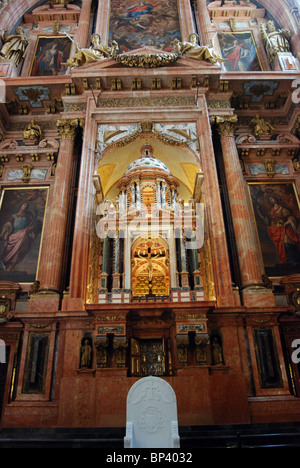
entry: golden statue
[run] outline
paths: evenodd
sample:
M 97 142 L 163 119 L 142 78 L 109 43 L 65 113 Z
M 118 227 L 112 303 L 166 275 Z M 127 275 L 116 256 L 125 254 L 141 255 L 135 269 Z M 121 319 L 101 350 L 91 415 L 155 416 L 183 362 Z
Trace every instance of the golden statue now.
M 259 114 L 256 114 L 255 118 L 250 121 L 250 126 L 254 127 L 253 128 L 254 133 L 256 136 L 265 135 L 274 135 L 277 133 L 274 127 L 267 121 L 266 121 L 262 118 L 260 118 Z
M 29 123 L 26 126 L 23 132 L 23 139 L 26 145 L 27 144 L 34 144 L 38 143 L 41 138 L 42 135 L 42 131 L 40 126 L 36 124 L 34 119 L 31 119 Z
M 17 67 L 25 55 L 26 50 L 28 45 L 28 41 L 21 27 L 17 27 L 14 34 L 8 35 L 6 29 L 2 37 L 3 44 L 2 48 L 0 52 L 0 57 L 1 61 L 8 61 L 12 60 Z
M 80 66 L 91 63 L 96 62 L 115 55 L 118 49 L 118 45 L 116 41 L 112 41 L 112 47 L 107 46 L 101 43 L 101 38 L 99 34 L 96 33 L 91 36 L 91 40 L 92 44 L 90 48 L 86 48 L 80 49 L 75 41 L 75 54 L 73 57 L 69 58 L 67 62 L 62 64 L 69 67 Z
M 190 58 L 203 61 L 207 61 L 211 63 L 214 63 L 226 61 L 226 59 L 224 59 L 216 53 L 211 44 L 208 46 L 200 46 L 198 43 L 199 37 L 197 33 L 193 33 L 189 35 L 189 42 L 181 42 L 176 38 L 173 43 L 174 49 L 178 54 L 185 55 Z
M 261 33 L 268 57 L 270 63 L 273 63 L 276 57 L 279 52 L 291 52 L 289 41 L 291 37 L 291 33 L 288 29 L 280 30 L 276 30 L 275 26 L 273 21 L 269 20 L 267 23 L 267 31 L 264 24 L 261 24 Z

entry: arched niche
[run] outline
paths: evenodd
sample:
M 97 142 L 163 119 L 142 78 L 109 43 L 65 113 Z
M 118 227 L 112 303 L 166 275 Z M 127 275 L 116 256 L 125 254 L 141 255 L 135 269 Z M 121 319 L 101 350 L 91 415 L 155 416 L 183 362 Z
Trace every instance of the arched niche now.
M 187 145 L 181 145 L 179 146 L 166 144 L 157 138 L 145 136 L 142 136 L 124 146 L 108 148 L 101 154 L 96 163 L 95 172 L 100 175 L 104 197 L 111 200 L 115 199 L 119 192 L 118 183 L 130 164 L 140 156 L 140 149 L 143 144 L 150 143 L 153 148 L 153 156 L 166 164 L 172 174 L 179 181 L 178 193 L 180 198 L 187 202 L 193 195 L 197 173 L 201 170 L 199 158 Z

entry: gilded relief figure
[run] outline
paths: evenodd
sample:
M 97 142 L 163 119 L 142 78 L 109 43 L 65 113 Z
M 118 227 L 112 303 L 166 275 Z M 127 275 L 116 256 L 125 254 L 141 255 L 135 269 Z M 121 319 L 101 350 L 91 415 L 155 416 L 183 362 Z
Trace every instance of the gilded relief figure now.
M 5 30 L 2 38 L 3 44 L 2 48 L 0 52 L 0 57 L 1 61 L 12 61 L 17 67 L 25 55 L 26 50 L 28 45 L 28 41 L 26 37 L 22 28 L 21 27 L 17 27 L 14 34 L 10 35 L 7 34 L 7 30 Z
M 148 274 L 149 282 L 153 281 L 152 280 L 153 274 L 153 265 L 152 261 L 158 257 L 159 257 L 159 254 L 158 254 L 153 257 L 151 256 L 151 252 L 148 252 L 148 254 L 146 258 L 144 257 L 138 253 L 138 257 L 144 260 L 146 259 L 148 264 Z
M 277 133 L 275 129 L 269 122 L 262 118 L 260 118 L 259 114 L 256 114 L 255 118 L 250 121 L 250 125 L 253 129 L 255 136 L 266 135 L 274 135 Z
M 264 24 L 261 24 L 261 33 L 266 50 L 268 57 L 270 63 L 273 63 L 276 57 L 279 52 L 291 52 L 289 41 L 291 37 L 291 33 L 288 29 L 280 30 L 276 30 L 276 28 L 273 21 L 269 20 L 267 23 L 267 29 Z
M 41 127 L 37 124 L 36 124 L 34 119 L 31 119 L 29 123 L 26 126 L 23 132 L 23 140 L 29 142 L 39 142 L 42 136 L 42 132 Z
M 181 42 L 176 38 L 173 43 L 175 52 L 181 55 L 186 55 L 187 57 L 202 61 L 207 61 L 211 63 L 223 62 L 227 60 L 217 54 L 213 48 L 212 45 L 208 46 L 201 46 L 198 44 L 199 38 L 198 34 L 194 33 L 189 35 L 189 41 L 185 42 Z
M 118 45 L 116 41 L 112 41 L 112 47 L 106 46 L 105 44 L 101 44 L 101 38 L 99 34 L 96 33 L 91 36 L 91 40 L 92 44 L 90 48 L 86 48 L 80 49 L 75 41 L 75 55 L 69 58 L 67 62 L 62 64 L 69 67 L 80 66 L 91 63 L 97 62 L 106 58 L 113 57 L 116 53 L 118 49 Z

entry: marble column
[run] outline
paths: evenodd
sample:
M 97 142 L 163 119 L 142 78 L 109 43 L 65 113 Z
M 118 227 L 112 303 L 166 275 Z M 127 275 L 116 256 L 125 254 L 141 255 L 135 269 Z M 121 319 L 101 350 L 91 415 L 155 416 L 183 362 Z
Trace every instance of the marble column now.
M 138 180 L 136 183 L 136 207 L 137 211 L 140 211 L 141 209 L 141 201 L 140 184 Z
M 221 201 L 218 182 L 214 151 L 211 135 L 211 129 L 207 110 L 201 116 L 197 122 L 197 129 L 201 151 L 201 162 L 203 171 L 205 175 L 204 181 L 205 199 L 205 209 L 206 227 L 209 234 L 211 259 L 213 267 L 214 275 L 213 281 L 216 293 L 217 303 L 219 307 L 229 307 L 235 305 L 234 297 L 232 287 L 232 281 L 227 246 Z M 206 105 L 200 101 L 199 103 L 202 108 Z
M 113 241 L 114 243 L 114 248 L 113 253 L 114 251 L 113 266 L 113 275 L 112 273 L 113 281 L 112 288 L 117 290 L 120 289 L 120 241 L 120 237 L 118 231 L 115 236 Z
M 132 208 L 136 208 L 136 204 L 135 201 L 136 203 L 135 185 L 133 182 L 130 188 L 131 192 L 131 202 L 130 207 Z
M 90 119 L 85 122 L 83 138 L 83 142 L 79 180 L 78 193 L 74 231 L 70 278 L 69 297 L 62 306 L 64 309 L 75 310 L 82 310 L 84 306 L 89 265 L 88 264 L 89 255 L 91 218 L 95 196 L 93 183 L 92 183 L 94 171 L 95 157 L 94 149 L 96 145 L 97 131 L 97 124 L 95 120 Z M 87 115 L 90 115 L 95 106 L 94 101 L 91 95 L 87 102 Z
M 47 222 L 48 226 L 47 234 L 43 243 L 40 264 L 40 268 L 38 280 L 40 281 L 40 291 L 50 291 L 59 293 L 61 285 L 61 279 L 62 263 L 64 255 L 66 228 L 68 220 L 69 200 L 72 173 L 74 142 L 77 127 L 79 123 L 78 119 L 62 119 L 57 121 L 57 125 L 60 138 L 60 146 L 55 175 L 55 181 L 52 191 Z
M 201 274 L 199 270 L 199 268 L 198 249 L 193 247 L 192 252 L 193 271 L 194 281 L 194 289 L 202 289 L 202 281 Z M 196 233 L 194 228 L 192 237 L 192 241 L 196 242 Z
M 245 305 L 250 305 L 253 299 L 253 292 L 265 292 L 268 297 L 270 292 L 263 286 L 262 277 L 262 265 L 255 228 L 253 216 L 250 210 L 250 203 L 248 190 L 242 172 L 234 136 L 234 130 L 237 120 L 237 115 L 229 116 L 217 116 L 216 121 L 221 142 L 229 200 L 231 209 L 236 243 L 239 260 L 244 300 Z M 258 298 L 255 298 L 256 304 L 258 304 Z M 250 293 L 249 299 L 246 295 Z
M 181 270 L 180 274 L 181 280 L 181 287 L 188 288 L 189 288 L 189 281 L 187 269 L 186 247 L 185 239 L 183 234 L 182 232 L 180 239 L 180 245 L 181 265 Z
M 82 4 L 80 16 L 78 24 L 78 27 L 75 38 L 80 48 L 84 48 L 89 47 L 89 40 L 90 24 L 91 8 L 92 0 L 82 0 Z
M 161 190 L 160 181 L 157 181 L 156 184 L 156 205 L 159 210 L 161 207 Z
M 207 7 L 207 3 L 206 0 L 196 0 L 197 11 L 200 30 L 199 33 L 201 37 L 201 44 L 204 45 L 208 45 L 210 40 L 209 33 L 209 29 L 211 24 L 210 17 Z
M 107 234 L 107 232 L 103 240 L 102 261 L 102 271 L 100 275 L 100 290 L 106 290 L 107 288 L 107 283 L 109 264 L 109 238 Z

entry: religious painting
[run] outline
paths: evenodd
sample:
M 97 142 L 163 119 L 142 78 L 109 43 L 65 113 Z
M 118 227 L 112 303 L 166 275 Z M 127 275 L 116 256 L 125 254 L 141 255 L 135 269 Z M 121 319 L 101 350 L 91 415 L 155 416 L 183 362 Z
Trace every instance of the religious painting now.
M 172 52 L 174 51 L 172 42 L 177 38 L 181 41 L 181 32 L 177 0 L 169 0 L 162 2 L 155 0 L 150 0 L 146 3 L 133 0 L 111 0 L 109 27 L 109 38 L 118 42 L 120 53 L 124 53 L 146 46 L 152 47 L 167 52 Z
M 30 283 L 35 280 L 37 274 L 43 230 L 44 220 L 48 197 L 48 187 L 30 187 L 26 188 L 4 188 L 2 192 L 0 207 L 0 280 L 12 281 L 20 283 Z
M 249 183 L 249 187 L 251 198 L 257 229 L 261 252 L 266 275 L 270 277 L 280 277 L 300 272 L 300 206 L 294 184 L 290 182 L 274 183 Z
M 69 59 L 72 43 L 69 37 L 65 36 L 42 36 L 38 37 L 30 71 L 30 76 L 52 76 L 61 75 L 66 73 L 67 68 L 64 64 Z
M 222 56 L 226 60 L 223 65 L 227 71 L 261 71 L 262 69 L 260 61 L 257 52 L 252 32 L 218 32 L 218 39 Z

